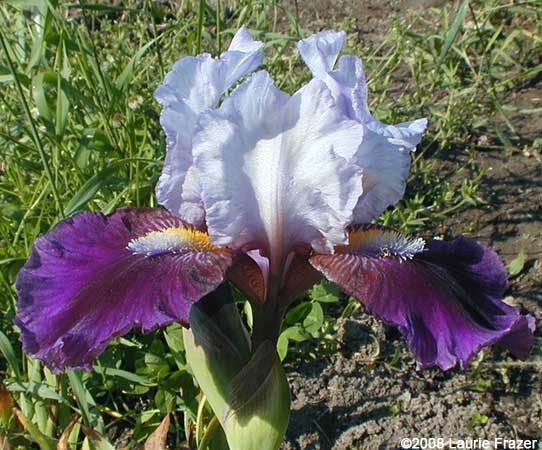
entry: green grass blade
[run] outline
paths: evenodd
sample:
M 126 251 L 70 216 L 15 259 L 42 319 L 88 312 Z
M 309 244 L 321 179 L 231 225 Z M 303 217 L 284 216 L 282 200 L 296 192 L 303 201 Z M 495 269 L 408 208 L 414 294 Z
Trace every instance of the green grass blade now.
M 150 386 L 148 387 L 156 386 L 157 384 L 144 377 L 141 376 L 134 373 L 119 369 L 99 366 L 95 365 L 93 368 L 96 372 L 104 375 L 105 376 L 115 376 L 137 384 L 144 386 Z
M 136 64 L 152 45 L 162 38 L 159 36 L 152 40 L 143 46 L 131 59 L 124 69 L 115 82 L 115 86 L 120 92 L 124 91 L 134 76 L 134 70 Z
M 15 408 L 15 413 L 19 421 L 23 427 L 25 431 L 29 434 L 31 438 L 40 448 L 40 450 L 55 450 L 55 445 L 54 440 L 48 437 L 40 431 L 36 425 L 19 410 Z
M 20 7 L 36 6 L 40 7 L 46 4 L 45 0 L 6 0 L 6 3 L 13 6 Z
M 14 382 L 7 385 L 8 390 L 12 392 L 16 392 L 28 394 L 37 399 L 45 399 L 57 401 L 61 403 L 69 404 L 69 401 L 60 394 L 46 385 L 47 384 L 32 382 Z
M 18 94 L 27 118 L 30 124 L 32 133 L 32 137 L 40 155 L 43 167 L 49 181 L 54 198 L 59 212 L 62 214 L 61 202 L 57 187 L 47 158 L 33 118 L 20 83 L 12 60 L 11 59 L 7 41 L 6 41 L 2 30 L 0 30 L 0 43 L 5 54 L 9 67 L 14 79 Z
M 206 3 L 205 0 L 200 0 L 199 3 L 198 18 L 197 39 L 196 48 L 196 52 L 194 53 L 199 54 L 201 51 L 202 43 L 202 39 L 204 24 L 203 26 L 206 7 Z
M 4 356 L 11 368 L 13 372 L 18 379 L 22 377 L 21 376 L 18 359 L 12 346 L 9 340 L 5 334 L 0 330 L 0 350 Z
M 45 91 L 45 84 L 53 84 L 57 79 L 57 75 L 53 72 L 43 72 L 33 77 L 32 82 L 32 95 L 40 116 L 48 122 L 52 122 L 52 113 L 48 104 Z
M 70 383 L 72 389 L 75 396 L 80 407 L 82 416 L 85 422 L 90 425 L 92 423 L 90 410 L 89 405 L 87 398 L 87 390 L 84 386 L 79 373 L 75 371 L 67 371 L 67 373 Z
M 101 3 L 67 3 L 62 6 L 70 9 L 77 9 L 93 11 L 106 12 L 112 12 L 131 11 L 134 9 L 123 6 L 109 5 Z
M 70 105 L 67 84 L 64 79 L 68 77 L 69 73 L 69 66 L 64 42 L 59 47 L 59 53 L 62 64 L 61 75 L 60 73 L 57 79 L 57 95 L 56 110 L 55 133 L 59 139 L 62 139 L 67 125 L 68 116 Z
M 444 43 L 442 47 L 439 59 L 441 61 L 445 58 L 457 37 L 463 25 L 469 5 L 468 0 L 464 0 L 460 6 L 457 12 L 450 28 L 445 38 Z
M 91 200 L 92 200 L 101 187 L 105 185 L 114 172 L 114 167 L 107 167 L 89 179 L 69 201 L 64 210 L 64 215 L 69 216 L 78 211 Z

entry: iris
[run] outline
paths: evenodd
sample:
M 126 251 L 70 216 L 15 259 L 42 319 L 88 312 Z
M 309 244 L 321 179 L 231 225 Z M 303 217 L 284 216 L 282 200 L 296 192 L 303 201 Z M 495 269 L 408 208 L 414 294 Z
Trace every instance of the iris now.
M 466 365 L 482 347 L 499 342 L 518 357 L 527 357 L 533 344 L 534 319 L 500 301 L 508 283 L 505 268 L 495 251 L 463 236 L 450 241 L 405 237 L 398 232 L 369 223 L 403 196 L 411 156 L 426 127 L 425 118 L 392 126 L 380 123 L 368 112 L 366 80 L 359 57 L 339 56 L 345 32 L 321 32 L 297 43 L 299 51 L 314 78 L 291 96 L 277 88 L 266 71 L 254 72 L 225 97 L 228 90 L 262 63 L 262 43 L 253 40 L 245 28 L 238 30 L 228 50 L 216 59 L 207 54 L 179 59 L 154 95 L 162 107 L 161 122 L 167 138 L 167 156 L 155 193 L 162 208 L 124 208 L 107 215 L 85 211 L 59 223 L 47 234 L 36 240 L 32 254 L 18 275 L 18 314 L 16 319 L 24 349 L 58 373 L 67 368 L 91 369 L 92 363 L 112 339 L 136 327 L 146 332 L 176 321 L 188 326 L 193 322 L 191 311 L 203 297 L 215 298 L 218 286 L 229 280 L 250 299 L 255 319 L 248 349 L 251 354 L 276 342 L 285 310 L 302 293 L 324 276 L 362 303 L 368 312 L 399 328 L 416 357 L 418 369 L 436 365 L 445 370 Z

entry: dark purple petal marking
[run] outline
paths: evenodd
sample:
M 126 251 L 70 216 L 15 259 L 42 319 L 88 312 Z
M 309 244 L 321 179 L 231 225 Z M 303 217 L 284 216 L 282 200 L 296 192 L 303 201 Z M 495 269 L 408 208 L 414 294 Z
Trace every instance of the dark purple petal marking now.
M 175 321 L 187 324 L 191 305 L 218 286 L 231 262 L 231 256 L 228 251 L 202 246 L 197 242 L 190 248 L 177 245 L 169 252 L 158 251 L 149 256 L 132 251 L 127 247 L 150 233 L 165 230 L 187 229 L 185 224 L 165 210 L 145 208 L 128 208 L 119 210 L 108 216 L 87 212 L 76 215 L 58 224 L 52 231 L 36 240 L 32 254 L 19 273 L 16 285 L 19 297 L 16 323 L 22 330 L 21 341 L 26 352 L 42 360 L 57 373 L 66 368 L 90 369 L 92 362 L 105 348 L 111 339 L 124 334 L 134 327 L 146 332 Z
M 520 315 L 518 310 L 500 301 L 507 286 L 507 273 L 498 255 L 491 249 L 461 236 L 450 242 L 427 240 L 424 250 L 416 248 L 415 240 L 405 247 L 395 232 L 378 227 L 366 226 L 351 234 L 351 246 L 338 249 L 334 255 L 314 255 L 309 262 L 330 280 L 336 283 L 346 292 L 361 301 L 368 311 L 388 323 L 398 327 L 416 356 L 418 369 L 434 365 L 446 370 L 458 364 L 463 369 L 482 347 L 499 342 L 519 358 L 526 358 L 533 346 L 534 317 Z M 374 246 L 374 242 L 380 242 L 382 251 L 378 251 Z M 386 245 L 386 235 L 389 239 Z

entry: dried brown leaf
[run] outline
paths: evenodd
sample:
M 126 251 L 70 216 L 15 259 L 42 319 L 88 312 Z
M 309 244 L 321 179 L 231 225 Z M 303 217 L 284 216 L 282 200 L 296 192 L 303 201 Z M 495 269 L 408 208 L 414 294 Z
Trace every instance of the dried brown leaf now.
M 9 441 L 4 437 L 0 435 L 0 450 L 12 450 L 12 447 Z
M 83 425 L 81 425 L 82 430 L 92 443 L 96 450 L 115 450 L 115 447 L 101 434 L 97 431 L 93 429 L 87 427 Z
M 12 414 L 12 410 L 14 406 L 13 398 L 11 394 L 2 381 L 0 381 L 0 423 L 7 427 L 8 421 Z
M 80 418 L 80 415 L 76 414 L 63 432 L 57 444 L 56 450 L 69 450 L 69 438 L 72 431 L 74 427 L 78 422 Z
M 145 443 L 144 448 L 146 450 L 165 450 L 167 445 L 167 435 L 169 430 L 170 424 L 170 416 L 168 413 L 164 418 L 161 423 L 158 427 L 148 438 Z

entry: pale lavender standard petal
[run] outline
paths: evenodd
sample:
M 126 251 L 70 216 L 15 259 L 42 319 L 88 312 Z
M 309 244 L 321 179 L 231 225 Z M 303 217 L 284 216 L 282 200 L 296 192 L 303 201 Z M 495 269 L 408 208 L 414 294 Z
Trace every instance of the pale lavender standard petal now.
M 369 226 L 352 233 L 350 246 L 338 249 L 336 255 L 316 255 L 310 258 L 311 264 L 348 293 L 362 302 L 368 311 L 388 323 L 397 326 L 415 354 L 419 370 L 436 364 L 445 371 L 459 364 L 463 369 L 482 347 L 499 343 L 521 358 L 526 358 L 533 346 L 534 317 L 525 316 L 501 300 L 507 285 L 507 274 L 501 260 L 493 250 L 467 238 L 459 237 L 450 242 L 427 240 L 424 251 L 421 240 L 409 240 L 390 230 Z
M 176 321 L 187 324 L 191 305 L 218 286 L 231 262 L 231 254 L 226 251 L 213 251 L 211 247 L 189 239 L 174 240 L 175 236 L 202 237 L 203 233 L 186 228 L 182 222 L 163 209 L 127 208 L 118 210 L 109 216 L 87 212 L 76 215 L 59 223 L 52 231 L 36 240 L 32 254 L 19 273 L 16 285 L 19 297 L 18 312 L 15 322 L 21 329 L 21 339 L 24 349 L 31 355 L 42 360 L 57 373 L 67 368 L 90 369 L 92 362 L 105 348 L 111 339 L 124 334 L 134 327 L 148 332 L 160 326 Z
M 291 96 L 277 89 L 268 74 L 262 71 L 255 74 L 233 92 L 216 112 L 209 112 L 202 117 L 199 131 L 194 141 L 195 165 L 199 172 L 209 234 L 216 245 L 237 248 L 260 248 L 273 266 L 281 267 L 295 244 L 306 243 L 322 251 L 332 251 L 332 246 L 347 241 L 345 227 L 351 220 L 352 210 L 361 193 L 360 170 L 350 159 L 359 145 L 363 132 L 361 125 L 347 119 L 335 105 L 330 93 L 323 82 L 315 80 Z
M 164 82 L 155 92 L 155 97 L 162 106 L 161 124 L 166 133 L 167 151 L 164 167 L 156 188 L 158 202 L 191 224 L 200 225 L 204 219 L 204 212 L 201 202 L 198 174 L 193 166 L 192 147 L 192 138 L 196 128 L 198 119 L 201 113 L 211 108 L 215 108 L 223 94 L 238 80 L 254 70 L 262 63 L 263 57 L 261 51 L 263 44 L 252 39 L 247 29 L 243 27 L 236 33 L 228 50 L 217 59 L 208 54 L 183 58 L 177 62 L 166 76 Z
M 398 202 L 404 194 L 406 181 L 410 168 L 410 154 L 420 141 L 427 124 L 426 118 L 394 125 L 385 125 L 373 118 L 367 105 L 367 87 L 361 60 L 353 56 L 339 56 L 345 37 L 344 32 L 323 31 L 299 42 L 298 48 L 303 59 L 316 79 L 324 81 L 332 92 L 337 103 L 348 117 L 363 123 L 365 130 L 364 138 L 357 154 L 357 162 L 363 169 L 363 192 L 354 211 L 354 223 L 366 223 L 377 217 L 389 206 Z M 333 67 L 338 59 L 337 68 Z

